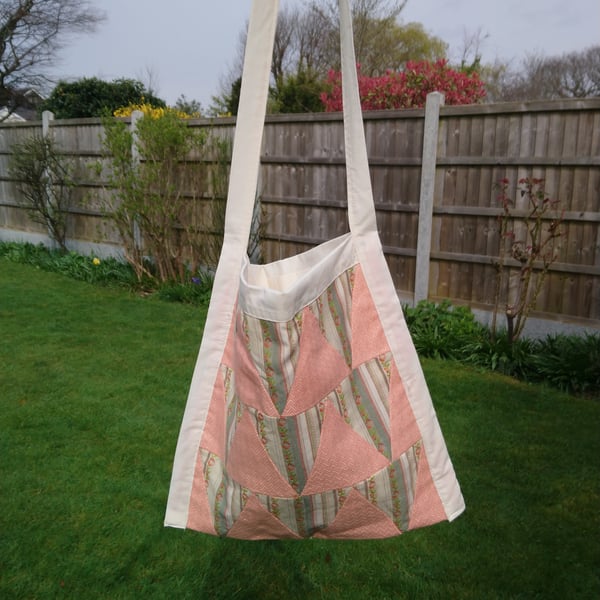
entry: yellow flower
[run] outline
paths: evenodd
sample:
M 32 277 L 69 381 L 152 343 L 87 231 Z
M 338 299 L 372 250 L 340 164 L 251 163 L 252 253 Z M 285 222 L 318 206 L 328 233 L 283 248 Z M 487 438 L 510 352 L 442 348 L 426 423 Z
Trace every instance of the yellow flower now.
M 146 116 L 156 119 L 163 117 L 167 113 L 172 114 L 182 119 L 199 118 L 200 114 L 189 115 L 172 107 L 168 107 L 164 108 L 160 107 L 154 107 L 148 103 L 143 102 L 138 104 L 129 104 L 128 106 L 122 107 L 114 111 L 113 115 L 116 117 L 129 117 L 136 110 L 141 111 Z
M 92 259 L 94 260 L 92 261 L 95 266 L 99 265 L 101 262 L 99 258 L 96 257 Z

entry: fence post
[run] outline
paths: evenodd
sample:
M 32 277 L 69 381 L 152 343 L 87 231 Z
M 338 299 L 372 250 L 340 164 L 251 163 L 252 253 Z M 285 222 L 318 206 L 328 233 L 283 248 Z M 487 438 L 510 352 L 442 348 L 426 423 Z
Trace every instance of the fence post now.
M 439 92 L 433 92 L 427 95 L 425 110 L 423 145 L 420 192 L 416 265 L 414 299 L 415 306 L 419 301 L 428 299 L 429 291 L 430 259 L 431 247 L 434 193 L 440 108 L 444 103 L 444 95 Z
M 140 161 L 140 155 L 138 145 L 137 122 L 143 117 L 143 113 L 138 110 L 134 110 L 131 115 L 130 129 L 132 136 L 132 145 L 131 150 L 132 166 L 135 172 L 137 171 Z M 134 246 L 140 257 L 143 257 L 143 247 L 141 230 L 137 219 L 135 219 L 133 225 Z
M 52 174 L 49 168 L 45 168 L 44 175 L 46 182 L 46 195 L 45 199 L 46 211 L 50 214 L 53 212 L 51 199 L 54 193 L 52 177 Z M 44 140 L 50 136 L 50 124 L 54 119 L 54 113 L 46 110 L 42 112 L 42 137 Z M 49 225 L 47 225 L 47 230 L 49 241 L 49 247 L 53 249 L 58 248 L 58 244 Z
M 54 113 L 46 110 L 42 112 L 42 135 L 44 138 L 49 135 L 50 127 L 50 123 L 54 118 Z

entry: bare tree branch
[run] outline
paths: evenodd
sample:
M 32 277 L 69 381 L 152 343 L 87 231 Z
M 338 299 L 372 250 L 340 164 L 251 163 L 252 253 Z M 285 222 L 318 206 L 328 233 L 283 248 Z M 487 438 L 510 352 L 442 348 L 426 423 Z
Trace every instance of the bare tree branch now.
M 572 52 L 558 56 L 547 57 L 539 54 L 530 54 L 523 60 L 519 69 L 506 73 L 501 85 L 498 89 L 496 100 L 520 101 L 539 99 L 580 98 L 586 97 L 600 96 L 600 44 L 581 51 Z
M 66 44 L 72 35 L 93 32 L 106 17 L 86 0 L 0 0 L 0 106 L 6 107 L 9 114 L 18 107 L 19 91 L 25 88 L 38 88 L 48 81 L 46 69 L 54 63 L 58 51 Z

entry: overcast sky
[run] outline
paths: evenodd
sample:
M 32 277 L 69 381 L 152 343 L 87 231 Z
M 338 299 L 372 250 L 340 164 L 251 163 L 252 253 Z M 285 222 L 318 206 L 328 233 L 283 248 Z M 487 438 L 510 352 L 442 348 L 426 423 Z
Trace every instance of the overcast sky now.
M 96 76 L 108 80 L 123 77 L 139 79 L 147 84 L 151 73 L 152 83 L 160 96 L 172 105 L 181 94 L 201 102 L 204 108 L 209 107 L 211 96 L 219 92 L 219 82 L 234 60 L 240 32 L 244 27 L 250 11 L 251 0 L 147 0 L 140 2 L 121 0 L 92 0 L 92 4 L 106 12 L 107 20 L 94 34 L 74 39 L 63 51 L 53 75 L 67 79 Z M 416 21 L 422 23 L 428 32 L 441 38 L 449 44 L 451 57 L 459 56 L 466 37 L 480 31 L 485 37 L 481 50 L 485 62 L 493 62 L 495 58 L 516 63 L 528 53 L 559 54 L 600 44 L 600 0 L 410 0 L 401 17 L 404 22 Z M 281 0 L 299 3 L 303 0 Z

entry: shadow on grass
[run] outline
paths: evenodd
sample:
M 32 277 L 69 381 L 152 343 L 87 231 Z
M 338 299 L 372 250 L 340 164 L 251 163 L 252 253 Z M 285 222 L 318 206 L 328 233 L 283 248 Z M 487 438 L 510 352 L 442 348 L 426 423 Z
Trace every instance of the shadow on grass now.
M 201 590 L 203 598 L 233 598 L 248 599 L 281 597 L 282 592 L 286 588 L 297 597 L 314 597 L 320 587 L 310 580 L 310 573 L 306 565 L 307 557 L 301 542 L 262 541 L 257 543 L 234 540 L 222 540 L 212 551 L 206 577 Z

